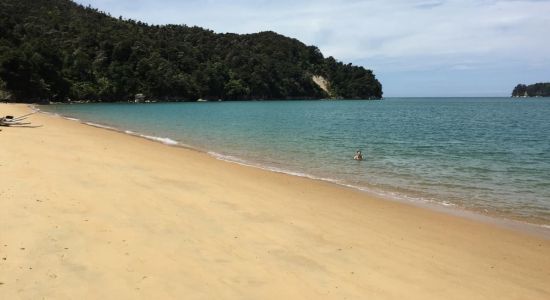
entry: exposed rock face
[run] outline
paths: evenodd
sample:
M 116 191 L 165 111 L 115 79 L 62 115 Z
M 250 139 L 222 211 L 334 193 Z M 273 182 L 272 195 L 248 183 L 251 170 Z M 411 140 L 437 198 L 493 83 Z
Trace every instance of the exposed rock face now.
M 323 76 L 317 75 L 313 75 L 312 78 L 313 82 L 317 84 L 319 87 L 329 95 L 333 95 L 332 94 L 329 89 L 330 84 L 329 83 Z

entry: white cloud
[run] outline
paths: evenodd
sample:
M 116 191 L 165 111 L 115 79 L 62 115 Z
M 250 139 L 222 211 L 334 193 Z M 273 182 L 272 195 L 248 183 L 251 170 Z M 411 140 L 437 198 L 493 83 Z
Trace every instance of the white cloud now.
M 179 24 L 196 25 L 220 32 L 250 33 L 266 30 L 272 30 L 319 47 L 326 56 L 331 55 L 343 61 L 350 61 L 372 67 L 379 72 L 443 69 L 459 71 L 498 67 L 506 63 L 537 69 L 550 67 L 550 1 L 520 0 L 345 0 L 266 1 L 238 0 L 233 1 L 165 0 L 78 0 L 79 3 L 90 4 L 116 16 L 120 15 L 154 24 Z
M 81 3 L 88 3 L 108 10 L 114 15 L 121 15 L 157 24 L 169 23 L 198 25 L 220 32 L 250 33 L 265 30 L 273 30 L 301 40 L 309 44 L 316 44 L 327 54 L 346 60 L 359 60 L 373 57 L 434 56 L 484 54 L 518 55 L 528 52 L 530 57 L 550 58 L 550 38 L 550 1 L 540 1 L 434 0 L 405 0 L 383 1 L 364 0 L 350 1 L 340 0 L 292 1 L 149 1 L 80 0 Z

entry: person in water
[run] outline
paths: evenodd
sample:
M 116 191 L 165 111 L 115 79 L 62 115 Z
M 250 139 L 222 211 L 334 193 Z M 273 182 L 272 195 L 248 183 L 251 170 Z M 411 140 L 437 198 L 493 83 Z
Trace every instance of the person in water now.
M 354 155 L 354 160 L 360 161 L 363 160 L 363 156 L 360 150 L 357 150 L 355 156 Z

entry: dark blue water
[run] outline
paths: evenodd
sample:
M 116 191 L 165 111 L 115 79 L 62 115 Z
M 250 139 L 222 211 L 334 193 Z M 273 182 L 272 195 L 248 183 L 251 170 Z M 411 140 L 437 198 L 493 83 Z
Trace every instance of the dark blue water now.
M 44 107 L 45 110 L 151 136 L 161 137 L 206 151 L 220 158 L 291 173 L 325 179 L 409 200 L 433 202 L 540 224 L 550 224 L 550 99 L 470 98 L 394 98 L 380 101 L 217 102 L 213 103 L 55 105 Z M 361 149 L 365 155 L 366 161 L 358 162 L 352 159 L 356 149 Z

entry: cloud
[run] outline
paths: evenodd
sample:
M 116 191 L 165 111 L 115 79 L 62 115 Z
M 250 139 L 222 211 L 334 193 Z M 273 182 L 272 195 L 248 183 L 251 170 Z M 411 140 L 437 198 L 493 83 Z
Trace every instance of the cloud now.
M 155 24 L 181 24 L 196 25 L 220 32 L 251 33 L 266 30 L 272 30 L 291 37 L 297 38 L 307 44 L 317 45 L 325 55 L 375 68 L 377 72 L 400 72 L 438 70 L 444 69 L 457 71 L 496 68 L 508 63 L 528 70 L 550 68 L 550 1 L 538 0 L 525 1 L 513 0 L 318 0 L 289 1 L 215 0 L 160 1 L 145 0 L 76 0 L 109 12 L 115 16 L 119 15 Z
M 438 55 L 500 53 L 507 55 L 520 54 L 529 50 L 530 55 L 550 58 L 550 51 L 546 51 L 550 45 L 550 39 L 542 38 L 550 32 L 550 1 L 538 1 L 437 0 L 351 1 L 338 0 L 296 1 L 240 1 L 150 1 L 78 0 L 102 8 L 116 15 L 137 19 L 156 24 L 176 23 L 201 26 L 220 32 L 250 33 L 265 30 L 273 30 L 321 47 L 327 55 L 333 55 L 346 60 L 355 60 L 376 57 L 396 57 L 424 55 Z

